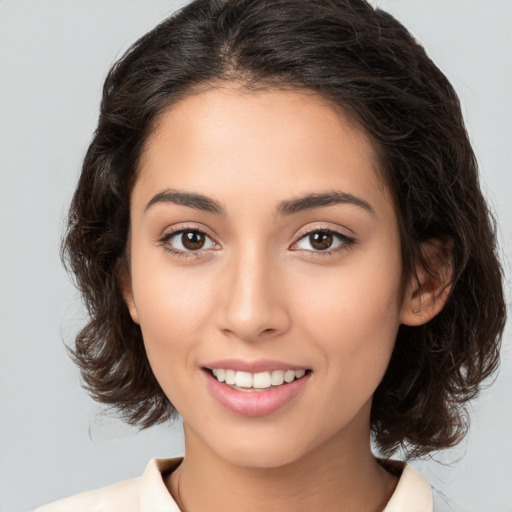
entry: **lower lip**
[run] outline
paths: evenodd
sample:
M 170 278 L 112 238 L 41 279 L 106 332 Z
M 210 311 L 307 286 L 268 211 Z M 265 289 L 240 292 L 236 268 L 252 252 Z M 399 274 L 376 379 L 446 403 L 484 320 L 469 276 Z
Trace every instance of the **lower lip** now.
M 257 417 L 272 414 L 286 405 L 294 399 L 304 387 L 309 379 L 310 373 L 290 383 L 260 391 L 240 391 L 232 388 L 225 384 L 220 382 L 207 370 L 205 370 L 209 390 L 221 405 L 231 412 L 239 415 L 251 417 Z

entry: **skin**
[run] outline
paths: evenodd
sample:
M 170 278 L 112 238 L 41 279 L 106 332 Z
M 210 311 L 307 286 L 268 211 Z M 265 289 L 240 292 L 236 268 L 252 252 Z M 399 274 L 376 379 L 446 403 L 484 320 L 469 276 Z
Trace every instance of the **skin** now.
M 162 115 L 147 143 L 131 198 L 130 263 L 121 287 L 133 320 L 141 326 L 149 361 L 160 385 L 183 418 L 186 444 L 184 463 L 166 479 L 166 485 L 183 510 L 318 511 L 368 511 L 382 511 L 398 480 L 381 468 L 370 451 L 370 410 L 373 393 L 385 373 L 400 323 L 417 325 L 430 319 L 443 305 L 432 293 L 422 298 L 413 278 L 401 295 L 402 266 L 397 218 L 390 195 L 379 176 L 377 160 L 371 142 L 357 126 L 313 94 L 272 90 L 250 94 L 233 85 L 208 89 L 186 97 Z M 309 379 L 299 394 L 276 412 L 256 418 L 239 415 L 225 409 L 212 395 L 205 383 L 204 365 L 226 357 L 246 360 L 271 359 L 310 369 Z M 311 208 L 284 215 L 275 212 L 281 202 L 335 190 L 348 194 L 370 205 L 343 203 Z M 157 198 L 170 190 L 202 194 L 217 202 L 223 208 L 223 215 Z M 207 236 L 202 249 L 186 250 L 181 234 L 171 236 L 174 229 L 202 230 Z M 319 250 L 305 234 L 329 229 L 338 232 L 328 250 Z

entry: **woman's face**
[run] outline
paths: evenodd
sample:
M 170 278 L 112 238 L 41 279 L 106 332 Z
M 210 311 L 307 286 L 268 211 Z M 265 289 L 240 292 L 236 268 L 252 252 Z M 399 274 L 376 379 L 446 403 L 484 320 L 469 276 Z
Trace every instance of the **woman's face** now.
M 163 115 L 144 152 L 131 200 L 130 281 L 123 289 L 133 320 L 140 324 L 150 364 L 161 387 L 182 416 L 188 443 L 242 466 L 273 467 L 294 461 L 320 447 L 368 445 L 371 396 L 385 373 L 401 319 L 400 289 L 402 269 L 397 221 L 389 193 L 378 176 L 375 153 L 367 138 L 349 121 L 313 94 L 279 91 L 249 93 L 227 87 L 213 88 L 187 97 Z

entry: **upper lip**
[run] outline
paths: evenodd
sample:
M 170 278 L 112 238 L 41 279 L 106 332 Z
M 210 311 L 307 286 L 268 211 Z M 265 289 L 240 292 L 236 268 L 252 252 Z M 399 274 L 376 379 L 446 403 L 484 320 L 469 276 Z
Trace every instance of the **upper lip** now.
M 261 359 L 252 361 L 248 361 L 239 359 L 224 359 L 222 360 L 212 361 L 204 365 L 205 368 L 210 369 L 229 369 L 237 371 L 242 371 L 252 373 L 256 373 L 268 371 L 281 370 L 285 371 L 290 370 L 296 371 L 301 370 L 308 370 L 304 366 L 292 364 L 281 361 L 275 360 Z

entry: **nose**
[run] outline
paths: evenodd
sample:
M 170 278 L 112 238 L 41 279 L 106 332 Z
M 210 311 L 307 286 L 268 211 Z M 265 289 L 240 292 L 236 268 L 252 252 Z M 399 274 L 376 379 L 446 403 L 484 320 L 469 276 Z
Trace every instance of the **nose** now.
M 220 320 L 220 327 L 224 334 L 235 337 L 247 342 L 252 342 L 275 337 L 285 332 L 289 328 L 290 322 L 283 276 L 276 263 L 262 255 L 261 251 L 254 248 L 246 251 L 232 260 L 223 274 L 222 285 L 219 296 Z

